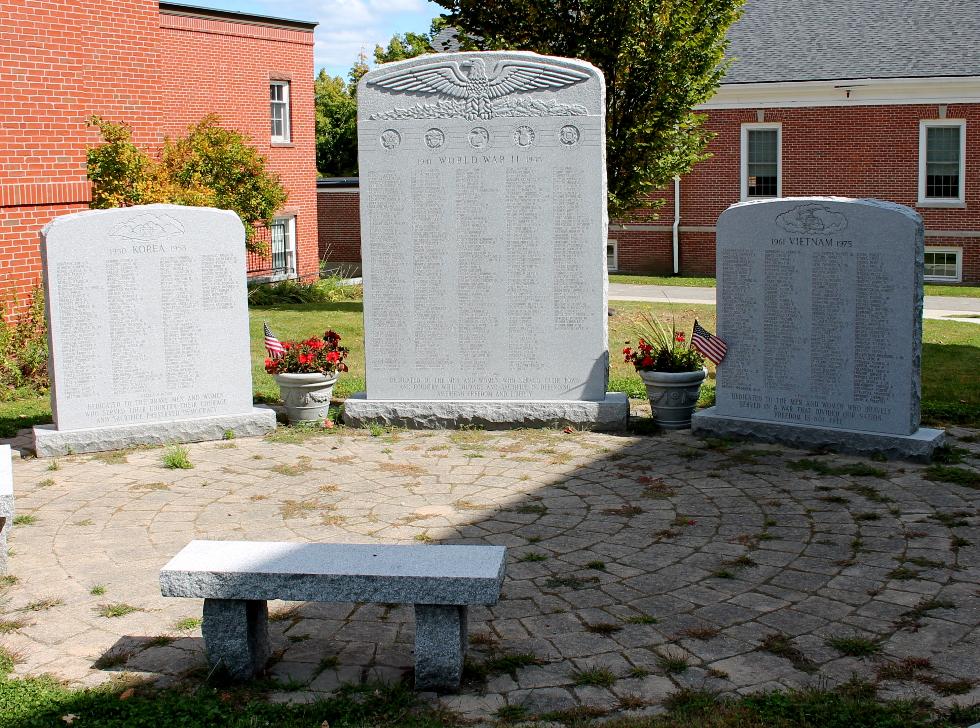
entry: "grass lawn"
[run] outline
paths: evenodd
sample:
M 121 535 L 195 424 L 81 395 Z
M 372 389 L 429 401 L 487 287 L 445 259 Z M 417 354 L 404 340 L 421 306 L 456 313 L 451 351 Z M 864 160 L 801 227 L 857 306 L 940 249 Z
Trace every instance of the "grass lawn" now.
M 364 388 L 364 354 L 362 302 L 337 302 L 320 304 L 297 304 L 250 308 L 250 330 L 252 361 L 253 387 L 258 400 L 275 402 L 279 400 L 279 389 L 272 376 L 265 372 L 264 361 L 267 354 L 264 347 L 263 321 L 267 322 L 279 340 L 303 339 L 322 334 L 328 329 L 333 329 L 342 336 L 341 344 L 351 349 L 347 361 L 350 371 L 340 377 L 334 391 L 334 397 L 344 398 Z
M 288 705 L 268 702 L 265 695 L 283 687 L 270 680 L 260 680 L 242 686 L 223 688 L 205 684 L 157 691 L 124 681 L 97 689 L 71 690 L 49 677 L 11 679 L 4 676 L 11 666 L 11 658 L 0 649 L 0 714 L 4 728 L 64 728 L 65 724 L 91 728 L 150 728 L 157 725 L 190 728 L 276 726 L 280 728 L 311 728 L 318 726 L 345 728 L 384 726 L 391 728 L 461 728 L 464 724 L 448 711 L 441 711 L 423 702 L 404 684 L 347 686 L 333 697 L 310 704 Z M 852 683 L 833 690 L 790 691 L 723 700 L 708 692 L 687 689 L 674 693 L 665 700 L 666 713 L 655 717 L 618 719 L 603 724 L 612 728 L 964 728 L 980 718 L 980 709 L 973 707 L 937 709 L 922 701 L 878 701 L 872 685 Z M 573 710 L 534 716 L 517 704 L 485 716 L 506 725 L 537 717 L 569 726 L 589 726 L 598 714 Z
M 925 320 L 924 327 L 922 390 L 924 423 L 933 425 L 956 424 L 980 427 L 980 325 L 961 322 Z M 267 321 L 279 339 L 305 338 L 333 328 L 343 335 L 343 343 L 352 350 L 348 361 L 350 372 L 341 376 L 334 394 L 341 399 L 364 389 L 364 366 L 362 304 L 358 302 L 283 305 L 250 309 L 250 328 L 254 390 L 259 401 L 278 401 L 278 388 L 271 376 L 265 373 L 262 322 Z M 645 398 L 642 381 L 620 356 L 625 341 L 635 339 L 632 330 L 642 312 L 648 311 L 668 322 L 673 315 L 677 328 L 689 334 L 696 316 L 710 331 L 715 329 L 715 309 L 714 305 L 660 304 L 615 301 L 611 304 L 616 314 L 609 318 L 610 390 L 627 392 L 632 398 Z M 0 437 L 10 437 L 20 428 L 50 421 L 50 409 L 47 397 L 33 397 L 0 403 Z M 708 406 L 714 400 L 714 367 L 708 362 L 709 378 L 702 390 L 701 406 Z
M 673 286 L 706 287 L 716 287 L 716 279 L 712 277 L 680 276 L 667 275 L 661 276 L 656 276 L 617 274 L 609 274 L 609 283 L 618 283 L 640 285 Z M 924 287 L 926 296 L 943 296 L 980 298 L 980 286 L 970 285 L 955 285 L 926 283 Z
M 716 279 L 712 277 L 674 276 L 671 275 L 654 276 L 619 274 L 610 273 L 608 277 L 610 283 L 616 283 L 642 285 L 677 286 L 694 287 L 716 287 Z

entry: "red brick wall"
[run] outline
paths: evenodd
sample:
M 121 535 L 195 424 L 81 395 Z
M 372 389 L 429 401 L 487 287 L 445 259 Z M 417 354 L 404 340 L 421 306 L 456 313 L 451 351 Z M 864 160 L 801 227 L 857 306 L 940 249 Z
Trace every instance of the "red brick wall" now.
M 963 248 L 963 281 L 980 281 L 980 237 L 936 238 L 943 231 L 980 231 L 980 104 L 949 104 L 947 119 L 967 119 L 966 206 L 960 209 L 918 208 L 919 121 L 938 119 L 938 106 L 932 105 L 823 107 L 765 110 L 764 122 L 782 124 L 782 196 L 827 195 L 880 198 L 913 207 L 923 216 L 927 232 L 926 245 Z M 722 211 L 740 199 L 740 166 L 741 124 L 758 122 L 756 109 L 711 111 L 707 127 L 718 134 L 709 147 L 713 156 L 681 179 L 681 272 L 691 274 L 714 273 L 713 233 L 685 230 L 691 227 L 713 227 Z M 626 231 L 611 225 L 610 236 L 619 240 L 619 259 L 621 271 L 639 273 L 670 272 L 672 263 L 670 226 L 673 222 L 672 189 L 662 193 L 668 200 L 654 225 L 665 231 L 635 230 L 628 220 Z
M 359 196 L 357 188 L 339 190 L 317 190 L 317 211 L 319 223 L 319 253 L 321 258 L 344 267 L 354 268 L 354 273 L 360 272 L 360 235 Z
M 99 139 L 97 133 L 86 126 L 85 119 L 95 113 L 111 119 L 138 119 L 136 140 L 143 145 L 158 141 L 159 100 L 158 65 L 159 14 L 156 3 L 143 0 L 40 2 L 33 0 L 4 0 L 0 7 L 0 86 L 3 90 L 0 111 L 5 121 L 0 126 L 0 295 L 24 297 L 39 279 L 38 231 L 55 216 L 85 208 L 89 198 L 85 169 L 85 148 Z
M 312 33 L 227 22 L 162 15 L 155 0 L 74 0 L 70 2 L 40 2 L 36 0 L 4 0 L 0 5 L 0 111 L 5 122 L 0 125 L 0 297 L 24 297 L 41 276 L 37 233 L 55 216 L 88 208 L 85 150 L 99 141 L 98 133 L 85 124 L 91 114 L 131 124 L 137 144 L 156 148 L 165 134 L 176 134 L 211 110 L 221 114 L 226 124 L 249 134 L 282 177 L 290 196 L 285 209 L 296 214 L 299 271 L 309 275 L 317 270 L 312 82 Z M 272 73 L 291 79 L 293 143 L 290 147 L 271 149 L 269 142 L 268 80 Z
M 826 195 L 881 198 L 916 208 L 924 218 L 927 232 L 926 245 L 963 248 L 963 281 L 980 282 L 980 237 L 935 237 L 943 231 L 970 231 L 980 235 L 980 104 L 949 104 L 946 118 L 967 120 L 966 207 L 961 209 L 917 208 L 918 188 L 919 121 L 938 118 L 938 106 L 933 105 L 822 107 L 765 110 L 764 121 L 782 123 L 782 192 L 784 196 Z M 710 146 L 711 157 L 681 179 L 680 271 L 685 274 L 714 275 L 715 263 L 714 227 L 721 212 L 740 199 L 740 166 L 741 124 L 758 122 L 756 109 L 711 111 L 706 127 L 718 134 Z M 667 201 L 658 211 L 659 219 L 640 219 L 640 215 L 610 224 L 609 237 L 618 241 L 618 270 L 633 273 L 668 273 L 672 271 L 673 187 L 656 194 Z M 340 233 L 355 230 L 357 210 L 349 206 L 320 204 L 319 209 L 321 232 L 321 255 Z M 341 261 L 336 244 L 330 258 Z
M 225 124 L 247 135 L 268 161 L 269 168 L 278 174 L 289 195 L 281 214 L 296 216 L 297 269 L 302 278 L 316 278 L 319 270 L 317 222 L 313 84 L 313 35 L 309 32 L 252 25 L 221 20 L 184 17 L 162 13 L 159 17 L 162 30 L 161 77 L 164 94 L 162 128 L 167 135 L 177 135 L 209 113 L 217 113 Z M 269 80 L 288 80 L 290 84 L 291 143 L 273 145 L 270 140 Z M 249 256 L 249 269 L 259 271 L 270 268 L 271 261 Z

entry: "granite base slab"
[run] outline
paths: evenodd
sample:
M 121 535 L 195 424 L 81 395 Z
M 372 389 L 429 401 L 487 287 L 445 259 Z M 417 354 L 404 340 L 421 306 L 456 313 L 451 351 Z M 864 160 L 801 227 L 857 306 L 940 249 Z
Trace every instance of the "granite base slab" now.
M 226 432 L 231 431 L 238 437 L 260 436 L 276 430 L 276 417 L 273 409 L 262 407 L 255 407 L 249 413 L 182 420 L 74 430 L 58 430 L 55 425 L 34 426 L 35 453 L 39 457 L 49 457 L 78 453 L 116 450 L 142 445 L 162 445 L 179 442 L 197 442 L 223 439 Z
M 868 455 L 877 454 L 892 459 L 901 459 L 925 462 L 931 461 L 934 450 L 943 444 L 945 437 L 944 430 L 921 428 L 909 435 L 890 434 L 749 419 L 716 414 L 713 407 L 696 413 L 692 419 L 692 432 L 696 435 L 704 435 L 753 440 L 787 445 L 804 449 L 828 448 L 836 452 Z
M 489 429 L 568 426 L 596 430 L 618 430 L 627 428 L 629 414 L 629 403 L 625 393 L 609 392 L 602 401 L 538 400 L 534 401 L 472 400 L 368 400 L 365 393 L 359 393 L 346 400 L 344 408 L 344 422 L 350 426 L 363 427 L 371 423 L 415 429 L 449 429 L 465 426 L 476 426 Z

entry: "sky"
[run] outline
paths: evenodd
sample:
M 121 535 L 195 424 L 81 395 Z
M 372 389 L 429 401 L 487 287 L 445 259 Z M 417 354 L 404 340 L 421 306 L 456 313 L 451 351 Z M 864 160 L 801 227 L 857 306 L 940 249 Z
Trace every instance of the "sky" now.
M 319 22 L 315 32 L 314 67 L 316 72 L 325 67 L 330 75 L 345 76 L 363 48 L 372 63 L 375 44 L 386 45 L 392 34 L 407 32 L 427 32 L 432 19 L 442 12 L 442 8 L 425 0 L 176 0 L 191 5 Z

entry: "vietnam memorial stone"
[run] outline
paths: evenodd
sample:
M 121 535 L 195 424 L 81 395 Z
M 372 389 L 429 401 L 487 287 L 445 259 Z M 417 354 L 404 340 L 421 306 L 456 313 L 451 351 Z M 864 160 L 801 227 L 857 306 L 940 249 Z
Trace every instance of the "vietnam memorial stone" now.
M 13 519 L 15 514 L 14 507 L 12 464 L 12 451 L 10 445 L 0 445 L 0 575 L 8 573 L 8 557 L 7 538 L 12 526 Z
M 50 357 L 51 399 L 55 425 L 34 427 L 36 452 L 40 456 L 115 449 L 136 445 L 219 439 L 229 430 L 240 436 L 264 434 L 276 428 L 273 410 L 253 407 L 247 303 L 244 228 L 238 216 L 231 211 L 170 205 L 145 206 L 81 212 L 57 218 L 42 229 L 41 243 Z
M 728 345 L 728 354 L 717 370 L 716 405 L 695 415 L 694 432 L 761 439 L 805 447 L 827 446 L 837 450 L 926 460 L 944 437 L 941 431 L 920 427 L 920 374 L 923 292 L 924 230 L 920 215 L 905 206 L 879 200 L 835 198 L 789 198 L 735 204 L 719 216 L 717 231 L 717 333 Z
M 358 88 L 358 125 L 367 392 L 346 402 L 345 419 L 356 424 L 373 421 L 420 427 L 473 424 L 489 427 L 567 423 L 607 427 L 623 426 L 629 414 L 625 395 L 608 393 L 604 83 L 601 73 L 587 62 L 520 52 L 478 52 L 432 55 L 381 66 L 365 75 Z

